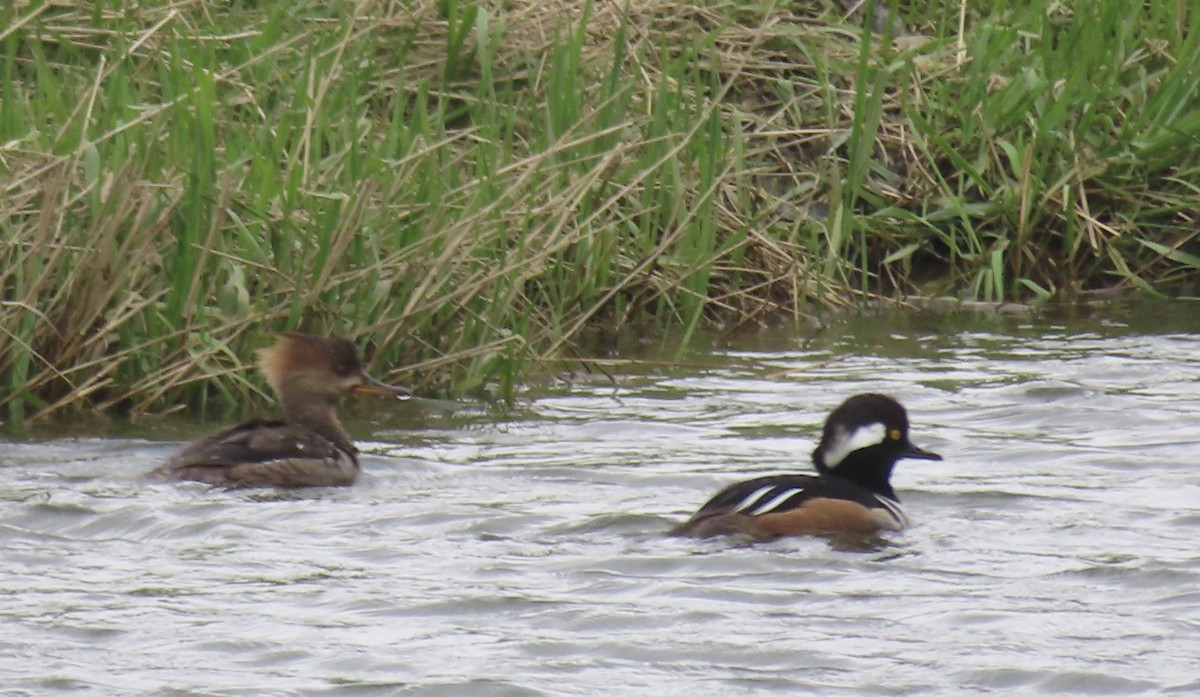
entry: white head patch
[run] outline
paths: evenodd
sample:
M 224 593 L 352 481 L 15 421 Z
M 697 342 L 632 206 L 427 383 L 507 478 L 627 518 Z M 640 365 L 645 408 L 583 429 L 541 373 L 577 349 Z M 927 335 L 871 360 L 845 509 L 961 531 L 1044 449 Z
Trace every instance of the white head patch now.
M 850 432 L 839 431 L 827 448 L 822 453 L 825 465 L 830 469 L 834 468 L 844 460 L 848 455 L 857 450 L 883 443 L 887 436 L 887 427 L 882 423 L 872 423 L 859 426 Z

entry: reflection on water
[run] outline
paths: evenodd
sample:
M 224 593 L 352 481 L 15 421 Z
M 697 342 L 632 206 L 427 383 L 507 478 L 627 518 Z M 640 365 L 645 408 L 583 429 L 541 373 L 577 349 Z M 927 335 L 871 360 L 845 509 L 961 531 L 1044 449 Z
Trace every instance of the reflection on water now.
M 1200 471 L 1195 460 L 1200 433 L 1200 314 L 1192 307 L 1156 306 L 1102 319 L 1084 316 L 1051 321 L 1021 316 L 887 315 L 845 320 L 814 336 L 769 332 L 713 343 L 711 349 L 637 367 L 540 394 L 504 420 L 470 408 L 454 414 L 403 404 L 351 420 L 351 430 L 367 438 L 362 485 L 344 490 L 229 492 L 197 485 L 145 486 L 137 478 L 198 430 L 196 424 L 152 423 L 117 437 L 106 427 L 65 437 L 0 443 L 0 616 L 0 668 L 8 695 L 53 693 L 545 695 L 930 694 L 1017 690 L 1044 694 L 1194 693 L 1200 686 L 1193 664 L 1200 648 Z M 909 407 L 915 441 L 946 456 L 945 462 L 902 461 L 893 480 L 915 526 L 881 546 L 854 553 L 819 540 L 794 539 L 761 545 L 665 538 L 660 535 L 725 483 L 760 474 L 804 469 L 825 414 L 846 395 L 863 391 L 891 392 Z

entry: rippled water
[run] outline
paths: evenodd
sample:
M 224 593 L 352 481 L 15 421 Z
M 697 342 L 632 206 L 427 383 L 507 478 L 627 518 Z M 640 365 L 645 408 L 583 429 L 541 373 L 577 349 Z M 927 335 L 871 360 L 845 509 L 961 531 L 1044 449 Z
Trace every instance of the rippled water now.
M 676 361 L 650 361 L 542 392 L 503 420 L 478 409 L 447 413 L 427 404 L 400 405 L 349 420 L 367 451 L 364 482 L 354 488 L 282 494 L 143 484 L 137 478 L 204 426 L 176 422 L 93 428 L 97 435 L 0 442 L 0 672 L 3 694 L 280 694 L 561 695 L 956 694 L 984 692 L 1059 694 L 1196 694 L 1200 689 L 1200 322 L 1196 306 L 1151 306 L 1107 320 L 910 314 L 844 320 L 812 339 L 771 331 L 689 352 Z M 662 538 L 661 533 L 726 483 L 761 474 L 806 469 L 823 416 L 845 396 L 867 390 L 891 392 L 909 406 L 915 442 L 944 454 L 945 462 L 902 461 L 893 480 L 914 526 L 871 550 L 849 551 L 814 538 L 759 544 Z

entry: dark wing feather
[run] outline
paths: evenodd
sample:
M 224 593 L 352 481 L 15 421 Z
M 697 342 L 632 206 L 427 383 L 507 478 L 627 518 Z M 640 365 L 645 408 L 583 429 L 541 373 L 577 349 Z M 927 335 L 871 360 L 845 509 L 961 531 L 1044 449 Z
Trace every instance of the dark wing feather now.
M 761 528 L 760 522 L 790 520 L 786 514 L 800 511 L 810 504 L 819 507 L 810 509 L 815 512 L 822 510 L 820 505 L 835 502 L 858 504 L 861 508 L 852 509 L 865 513 L 871 509 L 885 508 L 893 518 L 895 513 L 871 492 L 852 483 L 830 476 L 788 475 L 776 475 L 758 478 L 734 484 L 719 492 L 686 521 L 672 530 L 669 534 L 704 537 L 727 534 L 748 534 L 757 539 L 773 539 L 782 534 L 815 534 L 829 524 L 826 520 L 817 527 L 801 532 Z M 869 515 L 865 518 L 873 524 Z M 847 509 L 837 509 L 843 513 Z
M 252 420 L 224 430 L 189 445 L 169 459 L 166 464 L 147 475 L 151 480 L 162 481 L 194 480 L 219 485 L 248 485 L 305 486 L 338 485 L 352 482 L 357 474 L 357 462 L 354 451 L 341 451 L 327 438 L 306 428 L 277 421 Z
M 833 498 L 853 501 L 869 508 L 881 507 L 879 499 L 871 492 L 852 483 L 831 476 L 789 475 L 774 475 L 754 479 L 734 484 L 719 492 L 707 502 L 691 517 L 695 520 L 736 512 L 748 515 L 759 515 L 765 513 L 780 513 L 799 508 L 807 502 L 817 498 Z
M 253 420 L 224 430 L 191 444 L 172 457 L 167 463 L 168 467 L 204 466 L 211 467 L 233 467 L 251 463 L 296 458 L 313 458 L 320 459 L 337 456 L 337 449 L 328 439 L 307 429 L 276 421 Z
M 821 481 L 815 477 L 804 475 L 775 475 L 749 480 L 732 485 L 720 491 L 694 514 L 693 519 L 725 514 L 734 511 L 754 497 L 756 504 L 764 504 L 787 491 L 799 490 L 779 505 L 776 511 L 787 510 L 798 507 L 810 498 L 829 495 L 815 490 L 815 485 Z M 746 506 L 742 512 L 751 513 L 753 506 Z

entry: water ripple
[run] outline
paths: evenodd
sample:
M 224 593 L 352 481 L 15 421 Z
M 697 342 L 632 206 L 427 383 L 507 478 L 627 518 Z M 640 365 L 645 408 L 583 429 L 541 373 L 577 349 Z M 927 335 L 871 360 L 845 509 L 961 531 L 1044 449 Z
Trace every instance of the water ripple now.
M 1190 694 L 1200 689 L 1191 666 L 1200 651 L 1200 469 L 1196 467 L 1200 338 L 1188 313 L 1173 326 L 1075 319 L 982 321 L 916 316 L 850 321 L 817 338 L 763 336 L 735 339 L 694 367 L 616 375 L 618 384 L 580 384 L 534 397 L 502 421 L 485 413 L 417 414 L 411 404 L 349 422 L 366 440 L 363 481 L 353 489 L 292 492 L 221 491 L 197 485 L 143 485 L 138 478 L 178 444 L 126 438 L 77 437 L 0 443 L 0 621 L 0 670 L 10 694 L 85 692 L 100 694 L 576 695 L 945 694 L 1016 691 L 1040 694 Z M 915 441 L 946 456 L 943 462 L 902 462 L 894 481 L 916 526 L 905 534 L 857 547 L 799 538 L 751 546 L 735 540 L 675 540 L 660 535 L 723 484 L 758 474 L 805 469 L 825 413 L 846 394 L 888 391 L 910 407 Z

